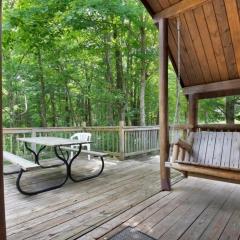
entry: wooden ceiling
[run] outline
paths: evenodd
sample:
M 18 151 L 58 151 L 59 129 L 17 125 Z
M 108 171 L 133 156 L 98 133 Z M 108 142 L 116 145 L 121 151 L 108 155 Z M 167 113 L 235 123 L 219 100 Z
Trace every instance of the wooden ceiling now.
M 155 20 L 161 16 L 169 17 L 169 32 L 168 40 L 170 53 L 175 70 L 177 71 L 177 17 L 179 17 L 181 25 L 181 76 L 183 87 L 186 87 L 223 81 L 234 80 L 238 79 L 240 82 L 240 0 L 142 0 L 142 2 Z M 174 16 L 172 13 L 175 11 Z

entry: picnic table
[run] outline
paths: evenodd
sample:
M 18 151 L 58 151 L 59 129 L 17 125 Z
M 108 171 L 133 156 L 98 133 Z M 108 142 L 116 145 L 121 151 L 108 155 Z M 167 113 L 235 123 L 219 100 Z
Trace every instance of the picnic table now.
M 13 154 L 6 152 L 4 153 L 5 159 L 18 164 L 21 168 L 17 180 L 17 187 L 20 192 L 27 195 L 32 195 L 62 187 L 66 183 L 69 178 L 74 182 L 77 182 L 99 176 L 102 172 L 104 168 L 104 162 L 103 157 L 108 154 L 89 151 L 83 151 L 89 154 L 99 157 L 101 161 L 101 167 L 99 171 L 95 174 L 91 176 L 85 177 L 74 177 L 72 173 L 72 165 L 74 161 L 79 155 L 82 149 L 82 144 L 88 144 L 92 142 L 90 142 L 74 139 L 70 139 L 55 137 L 31 137 L 27 138 L 17 138 L 17 140 L 23 142 L 27 150 L 32 154 L 33 154 L 35 163 L 32 163 L 27 160 Z M 32 169 L 49 168 L 57 167 L 60 166 L 65 166 L 66 174 L 64 180 L 60 184 L 39 190 L 31 192 L 24 191 L 21 187 L 20 182 L 21 177 L 23 173 Z M 55 154 L 58 159 L 63 163 L 57 164 L 45 166 L 40 163 L 40 154 L 47 146 L 53 148 Z M 34 145 L 41 145 L 38 149 L 32 146 Z M 73 152 L 73 154 L 69 154 L 69 152 Z M 70 147 L 74 145 L 74 148 Z

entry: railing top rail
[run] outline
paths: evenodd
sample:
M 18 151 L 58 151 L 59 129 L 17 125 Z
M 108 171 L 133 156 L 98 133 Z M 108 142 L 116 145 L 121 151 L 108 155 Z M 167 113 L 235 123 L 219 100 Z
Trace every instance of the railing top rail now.
M 170 125 L 169 127 L 170 129 L 173 128 L 177 130 L 186 130 L 193 129 L 193 126 L 189 124 L 180 124 L 176 125 Z
M 222 131 L 226 130 L 224 131 L 236 130 L 240 130 L 240 124 L 200 124 L 202 125 L 198 125 L 197 128 L 199 128 L 201 130 L 211 130 Z
M 93 127 L 60 127 L 34 128 L 3 128 L 3 134 L 9 134 L 26 133 L 37 132 L 35 133 L 50 132 L 66 132 L 85 131 L 119 131 L 120 127 L 121 126 L 95 126 Z M 159 130 L 160 126 L 159 125 L 155 125 L 153 126 L 125 126 L 121 128 L 125 131 L 135 131 L 154 130 Z M 183 130 L 190 129 L 193 127 L 190 125 L 175 125 L 174 128 L 177 130 Z M 173 126 L 174 125 L 170 125 L 169 128 L 173 128 Z

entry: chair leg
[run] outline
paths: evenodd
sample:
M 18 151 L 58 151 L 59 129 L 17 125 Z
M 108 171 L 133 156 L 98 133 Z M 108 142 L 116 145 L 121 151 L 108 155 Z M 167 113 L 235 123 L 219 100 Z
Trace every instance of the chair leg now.
M 70 154 L 70 159 L 74 158 L 73 157 L 73 151 L 71 151 Z
M 90 151 L 90 144 L 87 145 L 87 150 Z M 91 160 L 91 155 L 88 155 L 88 160 Z

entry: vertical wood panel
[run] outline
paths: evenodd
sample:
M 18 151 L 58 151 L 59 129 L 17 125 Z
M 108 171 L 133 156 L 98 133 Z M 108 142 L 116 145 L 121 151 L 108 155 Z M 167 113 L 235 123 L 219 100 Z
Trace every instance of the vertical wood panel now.
M 197 162 L 199 150 L 201 142 L 201 132 L 196 132 L 195 134 L 194 132 L 193 145 L 193 149 L 192 154 L 190 160 L 190 162 Z
M 239 76 L 240 74 L 240 33 L 239 35 L 240 27 L 240 23 L 238 11 L 238 8 L 236 0 L 225 0 L 225 3 L 228 20 L 230 28 L 230 32 L 231 34 L 232 40 L 235 56 L 238 72 Z
M 181 25 L 180 28 L 180 50 L 178 48 L 178 35 L 177 26 L 177 22 L 175 19 L 169 21 L 169 30 L 172 34 L 173 39 L 176 47 L 175 48 L 176 54 L 175 52 L 174 57 L 177 67 L 178 65 L 178 51 L 180 51 L 181 66 L 181 71 L 182 69 L 185 73 L 186 71 L 186 76 L 183 76 L 184 80 L 185 78 L 184 85 L 189 85 L 191 81 L 193 81 L 197 80 L 198 77 L 194 70 L 194 66 L 193 66 L 187 51 L 187 47 L 182 36 Z
M 205 164 L 210 165 L 212 165 L 213 158 L 214 154 L 216 139 L 216 132 L 209 132 L 208 144 L 207 146 L 206 153 Z
M 164 9 L 170 7 L 170 2 L 167 0 L 158 0 L 163 10 Z
M 216 16 L 214 11 L 213 4 L 210 2 L 203 5 L 203 8 L 207 23 L 208 23 L 208 28 L 210 35 L 212 43 L 213 48 L 218 66 L 218 67 L 220 74 L 220 78 L 221 80 L 225 80 L 229 79 L 229 76 L 223 48 L 222 43 L 220 36 L 218 27 L 217 22 Z
M 229 26 L 225 7 L 224 0 L 213 0 L 213 4 L 216 16 L 219 29 L 223 47 L 227 64 L 229 76 L 230 79 L 237 78 L 238 76 L 238 70 L 236 65 L 236 61 L 234 51 L 232 44 L 232 41 Z
M 233 133 L 231 132 L 226 132 L 224 136 L 223 151 L 222 153 L 221 166 L 224 167 L 228 168 L 229 167 L 230 157 L 231 150 L 232 144 L 232 137 Z
M 187 21 L 188 26 L 189 30 L 193 43 L 196 52 L 200 63 L 205 81 L 206 82 L 211 82 L 213 81 L 210 70 L 210 65 L 209 67 L 208 63 L 204 49 L 204 47 L 201 40 L 198 28 L 196 22 L 193 12 L 194 11 L 189 11 L 184 14 Z
M 200 146 L 199 151 L 197 162 L 202 165 L 206 164 L 205 163 L 205 160 L 207 151 L 207 147 L 208 143 L 209 133 L 207 132 L 202 132 L 201 142 Z
M 224 133 L 222 132 L 217 132 L 216 137 L 216 141 L 214 155 L 212 165 L 214 166 L 218 166 L 218 168 L 221 164 L 222 153 L 223 147 L 224 137 Z
M 190 34 L 188 28 L 186 20 L 183 14 L 180 15 L 181 25 L 181 32 L 184 39 L 184 41 L 187 47 L 186 50 L 187 51 L 191 62 L 194 67 L 194 72 L 195 72 L 197 76 L 196 80 L 200 83 L 204 83 L 204 79 L 202 70 L 200 66 L 200 63 L 195 50 Z M 192 82 L 192 79 L 191 80 Z
M 150 0 L 152 1 L 148 1 L 148 3 L 153 10 L 157 12 L 162 10 L 162 8 L 159 2 L 159 0 Z
M 170 28 L 168 32 L 169 38 L 168 36 L 169 41 L 168 39 L 169 46 L 172 52 L 173 57 L 176 65 L 177 67 L 177 59 L 178 59 L 177 55 L 177 51 L 178 51 L 176 43 L 174 39 L 174 37 Z M 189 79 L 189 77 L 186 70 L 184 64 L 183 65 L 183 60 L 181 57 L 181 78 L 185 79 L 185 84 L 187 81 L 186 79 Z
M 230 162 L 229 167 L 232 168 L 237 168 L 235 169 L 239 168 L 240 156 L 240 134 L 239 132 L 235 132 L 233 133 L 232 142 L 232 146 L 231 151 Z
M 200 7 L 193 10 L 200 35 L 204 48 L 206 55 L 206 56 L 210 70 L 213 80 L 219 80 L 220 78 L 220 76 L 216 59 L 214 52 L 213 47 L 208 29 L 204 13 L 202 7 Z

